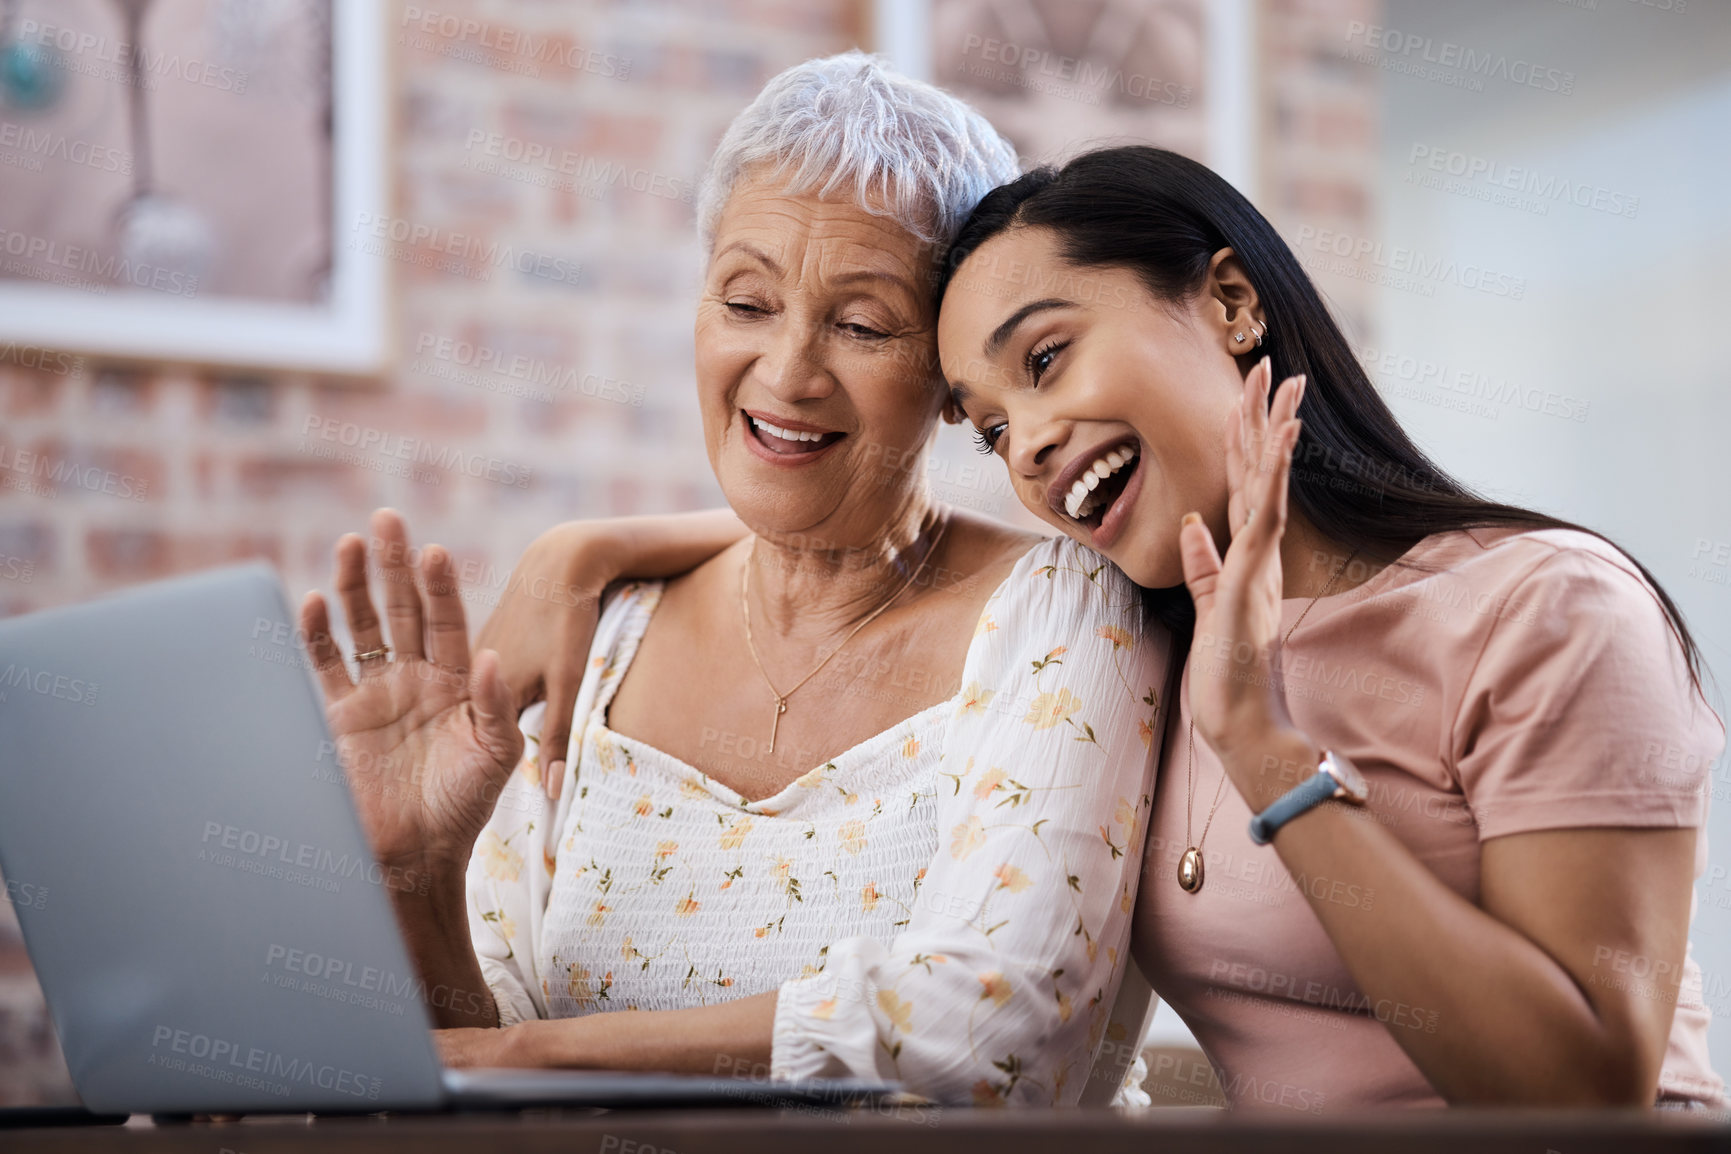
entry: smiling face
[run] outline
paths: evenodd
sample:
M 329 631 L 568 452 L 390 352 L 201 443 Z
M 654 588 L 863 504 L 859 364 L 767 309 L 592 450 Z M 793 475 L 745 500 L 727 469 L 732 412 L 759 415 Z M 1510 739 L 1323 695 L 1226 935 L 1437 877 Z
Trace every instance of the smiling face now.
M 1057 235 L 1046 228 L 1011 227 L 978 247 L 959 268 L 944 298 L 939 330 L 943 369 L 959 403 L 984 446 L 1004 459 L 1023 505 L 1059 530 L 1107 555 L 1137 583 L 1155 589 L 1183 583 L 1177 533 L 1184 513 L 1197 510 L 1218 540 L 1226 539 L 1228 489 L 1223 433 L 1242 391 L 1244 369 L 1230 351 L 1232 318 L 1254 308 L 1254 292 L 1234 281 L 1234 260 L 1217 256 L 1207 286 L 1189 302 L 1165 302 L 1153 296 L 1134 272 L 1119 268 L 1078 268 L 1063 260 Z
M 924 453 L 945 398 L 937 368 L 929 248 L 890 218 L 869 213 L 851 203 L 784 194 L 776 181 L 758 178 L 739 182 L 719 220 L 696 321 L 696 372 L 708 451 L 715 474 L 732 508 L 756 533 L 771 538 L 808 533 L 845 547 L 871 542 L 925 493 Z

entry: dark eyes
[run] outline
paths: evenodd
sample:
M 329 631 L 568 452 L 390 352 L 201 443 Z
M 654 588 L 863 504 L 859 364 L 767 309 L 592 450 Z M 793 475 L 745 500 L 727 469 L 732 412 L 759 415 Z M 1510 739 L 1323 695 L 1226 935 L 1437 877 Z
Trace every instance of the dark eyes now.
M 1061 351 L 1068 346 L 1068 341 L 1054 339 L 1032 348 L 1024 359 L 1024 366 L 1032 381 L 1037 384 Z
M 995 452 L 998 443 L 1008 425 L 1000 423 L 983 429 L 975 429 L 974 434 L 975 446 L 980 453 L 989 455 Z
M 1032 347 L 1024 359 L 1024 367 L 1032 383 L 1036 385 L 1050 368 L 1058 355 L 1070 343 L 1066 340 L 1052 339 L 1045 343 Z M 1001 438 L 1007 429 L 1007 424 L 1000 423 L 974 431 L 974 438 L 977 449 L 983 454 L 994 454 Z

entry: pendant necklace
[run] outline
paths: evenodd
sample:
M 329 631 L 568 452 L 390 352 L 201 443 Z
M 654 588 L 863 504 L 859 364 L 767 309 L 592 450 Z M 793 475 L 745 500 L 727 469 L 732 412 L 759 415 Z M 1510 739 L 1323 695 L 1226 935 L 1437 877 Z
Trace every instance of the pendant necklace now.
M 1206 878 L 1202 848 L 1216 811 L 1222 799 L 1227 778 L 1224 770 L 1200 838 L 1191 842 L 1191 820 L 1194 796 L 1194 764 L 1195 728 L 1193 716 L 1189 724 L 1186 825 L 1186 842 L 1188 847 L 1182 855 L 1177 870 L 1178 885 L 1186 892 L 1192 894 L 1199 893 Z M 1304 609 L 1282 641 L 1282 650 L 1310 610 L 1323 597 L 1327 595 L 1356 555 L 1355 550 L 1343 560 L 1322 590 Z
M 749 575 L 755 553 L 755 541 L 742 569 L 741 594 L 742 613 L 749 650 L 758 669 L 775 700 L 770 738 L 765 752 L 773 754 L 781 715 L 786 712 L 789 698 L 815 676 L 857 634 L 886 610 L 919 579 L 940 543 L 949 523 L 947 519 L 940 523 L 938 530 L 920 563 L 906 583 L 862 620 L 809 672 L 786 692 L 778 690 L 765 669 L 756 649 L 752 633 L 749 603 Z

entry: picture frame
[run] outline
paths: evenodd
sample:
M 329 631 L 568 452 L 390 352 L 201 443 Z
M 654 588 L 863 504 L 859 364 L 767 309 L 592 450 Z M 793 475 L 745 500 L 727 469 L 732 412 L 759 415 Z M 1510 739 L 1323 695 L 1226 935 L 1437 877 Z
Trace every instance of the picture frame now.
M 316 300 L 251 299 L 243 294 L 99 290 L 55 284 L 46 279 L 0 278 L 0 346 L 35 348 L 122 362 L 168 363 L 240 370 L 301 371 L 343 377 L 375 377 L 389 367 L 390 275 L 385 261 L 365 246 L 345 243 L 347 222 L 382 218 L 389 210 L 388 134 L 390 61 L 383 0 L 332 0 L 329 11 L 329 209 L 322 231 L 328 241 L 328 268 Z M 60 31 L 37 24 L 33 40 L 52 50 Z M 71 67 L 89 73 L 91 59 L 73 59 Z M 124 66 L 126 44 L 117 44 L 118 54 Z M 51 142 L 46 130 L 30 139 Z M 137 88 L 154 83 L 155 77 L 136 81 Z M 76 51 L 84 46 L 62 37 Z

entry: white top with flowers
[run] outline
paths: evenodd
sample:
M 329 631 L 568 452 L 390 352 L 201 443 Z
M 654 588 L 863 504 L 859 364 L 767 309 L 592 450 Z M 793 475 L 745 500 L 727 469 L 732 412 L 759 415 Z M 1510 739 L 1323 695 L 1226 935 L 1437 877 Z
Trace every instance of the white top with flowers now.
M 660 584 L 629 585 L 603 611 L 578 701 L 561 799 L 544 801 L 533 740 L 478 842 L 467 876 L 472 938 L 504 1023 L 612 1010 L 685 1008 L 778 989 L 771 1070 L 778 1077 L 848 1076 L 892 1079 L 933 1100 L 952 1103 L 1074 1104 L 1099 1052 L 1128 957 L 1127 940 L 1153 781 L 1150 755 L 1168 646 L 1146 629 L 1134 586 L 1099 555 L 1062 537 L 1032 547 L 988 601 L 967 654 L 960 692 L 816 767 L 773 796 L 752 802 L 686 763 L 606 727 L 606 710 L 661 596 Z M 539 732 L 539 704 L 522 716 L 526 735 Z

